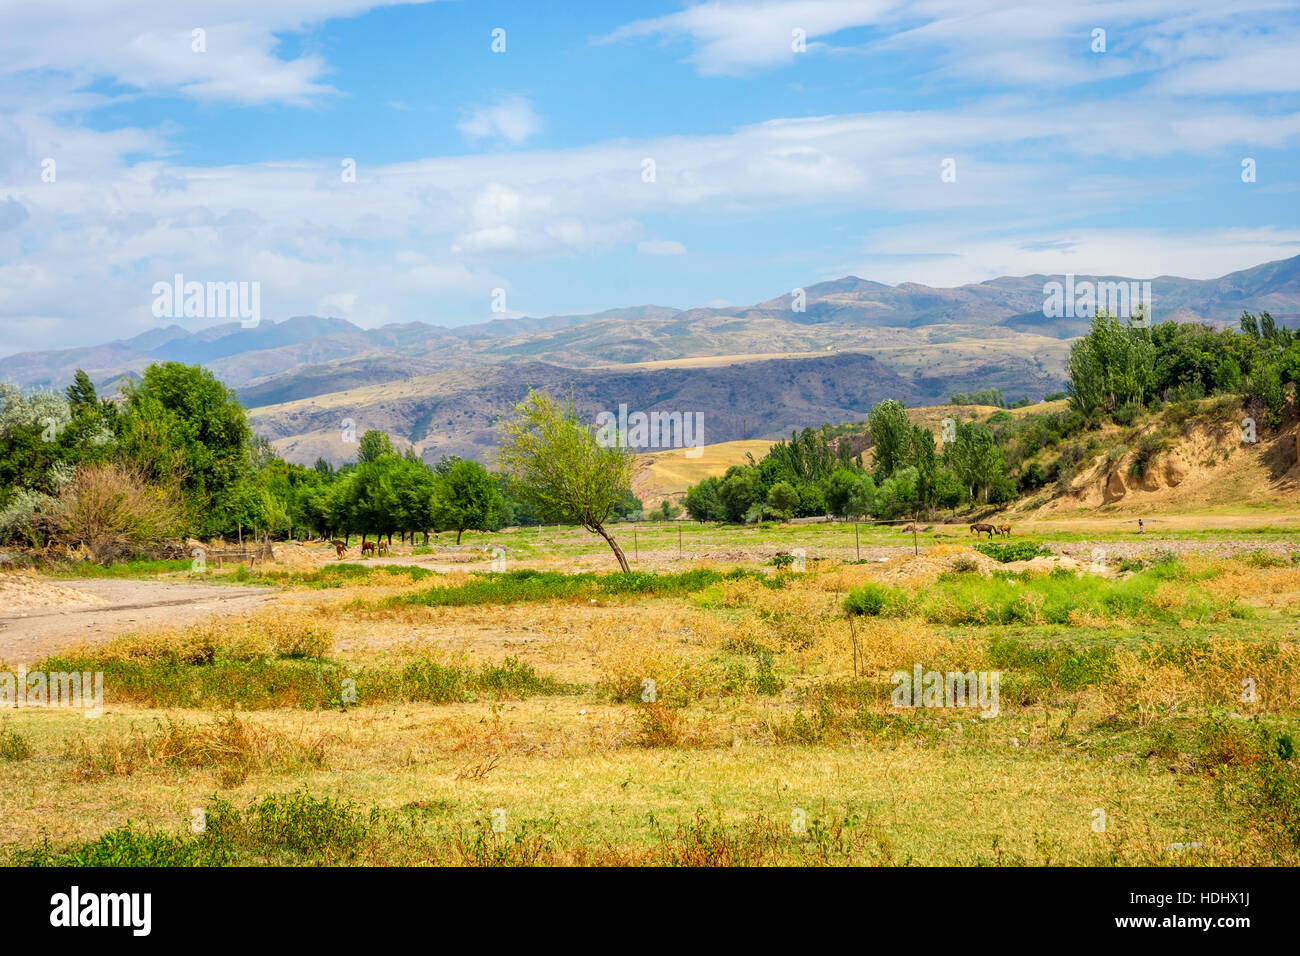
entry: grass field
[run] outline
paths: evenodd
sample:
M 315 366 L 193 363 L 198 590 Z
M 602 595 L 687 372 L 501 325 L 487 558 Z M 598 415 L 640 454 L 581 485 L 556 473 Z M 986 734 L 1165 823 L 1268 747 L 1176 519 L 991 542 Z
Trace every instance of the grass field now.
M 30 671 L 103 673 L 104 715 L 91 719 L 66 707 L 0 709 L 0 853 L 19 864 L 631 864 L 1296 865 L 1300 860 L 1300 647 L 1300 533 L 1286 521 L 1250 530 L 1193 528 L 1156 535 L 1047 526 L 1026 539 L 1050 556 L 1006 562 L 974 550 L 964 527 L 918 535 L 863 525 L 832 525 L 759 528 L 639 527 L 633 575 L 610 574 L 611 560 L 584 531 L 549 528 L 476 536 L 466 548 L 398 549 L 394 562 L 336 562 L 207 572 L 208 580 L 277 586 L 288 603 L 263 612 L 120 636 L 25 662 Z M 995 695 L 949 700 L 941 681 L 949 673 L 989 679 Z M 899 675 L 940 674 L 939 694 L 898 703 Z M 143 580 L 191 575 L 162 563 L 120 570 Z M 508 571 L 490 571 L 492 548 L 505 548 Z M 776 557 L 802 547 L 804 563 Z

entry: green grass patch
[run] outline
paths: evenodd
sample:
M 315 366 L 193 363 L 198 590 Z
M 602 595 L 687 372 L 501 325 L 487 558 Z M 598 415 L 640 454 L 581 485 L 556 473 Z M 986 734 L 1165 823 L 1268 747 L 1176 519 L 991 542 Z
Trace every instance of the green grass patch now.
M 92 653 L 76 657 L 52 656 L 36 667 L 49 672 L 76 671 L 103 671 L 106 702 L 131 702 L 149 707 L 251 710 L 277 708 L 342 708 L 394 701 L 444 703 L 474 701 L 484 698 L 510 698 L 571 693 L 577 688 L 536 672 L 532 665 L 508 656 L 501 664 L 466 665 L 446 664 L 420 658 L 398 665 L 356 666 L 338 659 L 265 657 L 247 660 L 219 656 L 205 660 L 95 658 Z
M 547 601 L 586 600 L 610 597 L 668 597 L 689 595 L 724 581 L 757 580 L 770 587 L 782 587 L 785 583 L 783 576 L 769 576 L 748 568 L 721 572 L 710 569 L 693 569 L 685 572 L 666 574 L 636 572 L 603 574 L 591 572 L 568 574 L 553 571 L 521 570 L 511 572 L 478 574 L 462 584 L 446 587 L 437 587 L 411 594 L 393 596 L 381 602 L 384 606 L 443 606 L 498 605 Z

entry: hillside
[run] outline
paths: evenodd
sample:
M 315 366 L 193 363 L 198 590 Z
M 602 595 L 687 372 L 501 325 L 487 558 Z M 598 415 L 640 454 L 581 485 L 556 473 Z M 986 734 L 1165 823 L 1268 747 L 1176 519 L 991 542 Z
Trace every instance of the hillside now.
M 1075 438 L 1087 450 L 1065 487 L 1055 482 L 1016 501 L 1003 512 L 1015 520 L 1045 521 L 1140 516 L 1149 522 L 1173 515 L 1227 515 L 1292 510 L 1300 496 L 1300 423 L 1291 422 L 1275 431 L 1261 431 L 1255 444 L 1241 442 L 1240 414 L 1229 408 L 1224 400 L 1206 399 L 1189 408 L 1165 409 L 1128 428 L 1109 424 Z M 700 458 L 688 459 L 679 451 L 638 455 L 633 490 L 650 509 L 666 498 L 679 502 L 689 487 L 706 478 L 721 476 L 730 467 L 763 458 L 771 441 L 734 441 L 707 446 Z M 975 405 L 920 406 L 907 409 L 910 420 L 939 434 L 944 418 L 985 421 L 999 411 L 1014 418 L 1062 411 L 1068 403 L 1063 400 L 1009 409 Z M 866 421 L 855 421 L 836 428 L 858 448 L 865 445 Z M 1062 450 L 1057 448 L 1043 451 L 1035 460 L 1045 465 Z M 870 468 L 873 453 L 866 447 L 863 462 Z
M 706 368 L 634 368 L 593 371 L 536 363 L 452 371 L 338 392 L 255 409 L 250 416 L 255 429 L 289 460 L 308 464 L 319 456 L 339 463 L 355 456 L 355 448 L 342 440 L 342 421 L 351 418 L 358 434 L 373 427 L 413 446 L 429 460 L 445 455 L 487 459 L 496 441 L 495 422 L 534 387 L 562 394 L 572 390 L 578 410 L 587 418 L 625 403 L 630 410 L 700 413 L 706 444 L 775 436 L 806 425 L 864 417 L 871 406 L 886 398 L 898 398 L 910 404 L 922 404 L 927 394 L 912 381 L 901 377 L 867 354 L 834 353 L 811 358 L 742 362 Z
M 1274 509 L 1293 509 L 1300 495 L 1300 430 L 1294 420 L 1275 431 L 1261 431 L 1255 444 L 1242 442 L 1241 413 L 1226 415 L 1214 400 L 1205 400 L 1191 418 L 1167 409 L 1130 428 L 1110 426 L 1088 436 L 1098 447 L 1080 466 L 1066 489 L 1055 488 L 1019 501 L 1012 511 L 1046 518 L 1076 514 L 1154 516 L 1164 513 L 1190 513 L 1220 511 L 1265 513 Z
M 872 403 L 893 396 L 912 406 L 935 406 L 954 392 L 997 387 L 1010 399 L 1035 398 L 1062 388 L 1071 340 L 1086 324 L 1083 320 L 1043 318 L 1043 276 L 1006 277 L 946 290 L 909 283 L 889 286 L 851 276 L 808 286 L 804 311 L 795 311 L 791 293 L 750 306 L 680 310 L 659 306 L 638 306 L 592 314 L 510 318 L 449 329 L 414 321 L 365 330 L 343 319 L 302 316 L 245 329 L 234 323 L 192 331 L 175 324 L 104 346 L 15 355 L 0 360 L 0 379 L 26 387 L 64 388 L 78 368 L 86 369 L 105 395 L 155 361 L 201 363 L 229 385 L 253 414 L 256 429 L 292 462 L 347 461 L 354 452 L 341 438 L 343 418 L 351 419 L 359 430 L 378 427 L 430 457 L 447 454 L 484 459 L 494 443 L 493 422 L 532 387 L 573 390 L 583 413 L 618 408 L 700 413 L 709 443 L 780 438 L 793 428 L 864 419 Z M 1284 323 L 1300 317 L 1300 255 L 1207 281 L 1165 277 L 1152 280 L 1157 317 L 1232 323 L 1244 308 L 1269 308 Z

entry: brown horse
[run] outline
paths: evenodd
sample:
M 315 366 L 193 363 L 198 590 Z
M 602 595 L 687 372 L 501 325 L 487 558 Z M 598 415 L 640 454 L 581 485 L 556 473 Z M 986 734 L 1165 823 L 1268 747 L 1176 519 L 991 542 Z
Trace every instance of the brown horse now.
M 990 539 L 997 530 L 993 525 L 985 523 L 975 523 L 970 525 L 970 532 L 978 536 L 980 533 L 987 533 Z
M 377 546 L 376 555 L 379 556 L 386 554 L 388 552 L 389 548 L 388 544 L 382 540 L 379 541 Z
M 363 557 L 368 553 L 374 552 L 376 548 L 376 543 L 373 541 L 367 541 L 362 543 L 361 549 Z
M 341 540 L 333 540 L 329 543 L 335 547 L 337 557 L 341 560 L 347 550 L 347 546 L 345 542 Z
M 997 528 L 999 534 L 1005 537 L 1010 537 L 1011 533 L 1011 525 L 1007 524 L 1003 524 Z

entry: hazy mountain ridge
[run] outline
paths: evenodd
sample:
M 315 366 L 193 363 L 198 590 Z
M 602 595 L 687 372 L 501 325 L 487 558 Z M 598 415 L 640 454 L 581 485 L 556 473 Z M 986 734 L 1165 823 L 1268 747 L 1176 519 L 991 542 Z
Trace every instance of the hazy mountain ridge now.
M 851 333 L 877 329 L 920 329 L 937 324 L 995 327 L 1065 338 L 1081 333 L 1087 318 L 1050 319 L 1042 315 L 1044 284 L 1061 276 L 1002 277 L 947 289 L 907 283 L 891 286 L 852 275 L 807 286 L 805 311 L 793 311 L 793 292 L 749 306 L 683 309 L 646 305 L 589 314 L 507 318 L 450 329 L 422 322 L 399 323 L 367 330 L 339 318 L 300 316 L 247 329 L 234 322 L 190 332 L 177 324 L 142 333 L 130 339 L 76 349 L 22 353 L 0 359 L 0 379 L 22 386 L 62 387 L 80 366 L 101 384 L 160 360 L 198 362 L 217 369 L 225 381 L 237 388 L 275 374 L 294 374 L 308 366 L 347 359 L 369 351 L 469 365 L 498 361 L 545 361 L 577 366 L 641 362 L 719 354 L 798 352 L 873 346 L 871 340 Z M 1163 275 L 1152 280 L 1155 318 L 1234 323 L 1242 310 L 1268 309 L 1290 325 L 1300 318 L 1300 255 L 1204 281 Z M 1129 282 L 1126 276 L 1079 276 L 1076 281 Z
M 1063 388 L 1070 338 L 1086 330 L 1087 318 L 1043 316 L 1043 285 L 1063 277 L 1035 275 L 994 279 L 945 290 L 907 282 L 894 287 L 851 275 L 806 287 L 804 311 L 794 311 L 794 292 L 748 306 L 685 309 L 646 305 L 585 315 L 514 317 L 449 329 L 414 320 L 367 330 L 341 318 L 299 316 L 246 329 L 234 322 L 194 331 L 173 324 L 101 346 L 15 355 L 0 360 L 0 379 L 26 387 L 64 387 L 81 367 L 107 392 L 157 360 L 203 364 L 236 390 L 258 427 L 291 460 L 309 462 L 320 456 L 340 463 L 356 454 L 341 438 L 341 418 L 354 419 L 357 429 L 379 428 L 425 453 L 485 458 L 495 440 L 493 423 L 532 387 L 573 391 L 581 411 L 590 414 L 626 403 L 633 409 L 702 413 L 710 442 L 778 436 L 796 427 L 861 418 L 880 399 L 893 396 L 909 404 L 940 404 L 953 392 L 999 386 L 1008 398 L 1035 397 Z M 1206 281 L 1163 276 L 1151 281 L 1155 318 L 1235 323 L 1242 310 L 1266 309 L 1290 325 L 1300 316 L 1299 255 Z M 1117 276 L 1075 276 L 1075 282 L 1133 282 Z

